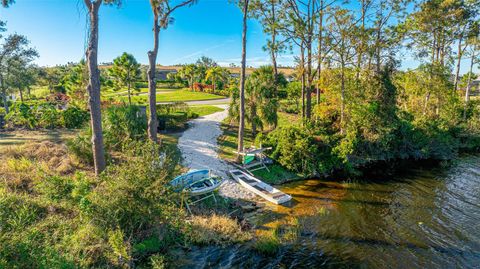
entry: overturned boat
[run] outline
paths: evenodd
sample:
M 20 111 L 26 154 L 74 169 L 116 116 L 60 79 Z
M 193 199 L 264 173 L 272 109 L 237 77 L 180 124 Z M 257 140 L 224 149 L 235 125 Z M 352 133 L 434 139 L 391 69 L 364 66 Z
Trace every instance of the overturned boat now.
M 179 176 L 174 179 L 170 182 L 170 185 L 173 186 L 176 191 L 183 191 L 187 192 L 190 196 L 194 196 L 206 194 L 212 192 L 218 188 L 219 188 L 223 181 L 221 177 L 214 175 L 210 170 L 204 169 L 206 170 L 193 170 Z
M 289 195 L 284 193 L 268 184 L 267 184 L 251 175 L 239 169 L 231 170 L 229 172 L 233 178 L 239 182 L 243 186 L 249 190 L 265 199 L 270 202 L 277 204 L 282 204 L 288 202 L 293 198 Z

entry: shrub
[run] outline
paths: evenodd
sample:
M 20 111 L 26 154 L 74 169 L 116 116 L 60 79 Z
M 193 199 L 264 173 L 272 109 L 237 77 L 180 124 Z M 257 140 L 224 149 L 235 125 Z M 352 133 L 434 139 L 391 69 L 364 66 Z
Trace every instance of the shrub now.
M 113 106 L 106 109 L 103 122 L 105 144 L 114 149 L 121 149 L 129 140 L 140 140 L 146 138 L 146 134 L 147 124 L 146 115 L 142 113 L 138 106 Z
M 91 135 L 91 131 L 89 128 L 88 130 L 79 134 L 72 139 L 67 141 L 66 144 L 69 151 L 78 161 L 84 164 L 91 165 L 94 163 L 93 158 L 92 143 L 90 139 Z
M 38 120 L 37 125 L 37 127 L 52 129 L 61 125 L 60 118 L 61 120 L 61 115 L 57 110 L 55 106 L 49 103 L 42 103 L 44 104 L 37 105 L 35 108 L 35 116 Z
M 67 128 L 80 128 L 87 122 L 89 118 L 89 114 L 88 111 L 86 111 L 74 106 L 69 106 L 67 109 L 62 112 L 62 116 L 64 125 Z
M 39 180 L 35 184 L 35 190 L 39 193 L 51 200 L 57 201 L 61 199 L 70 198 L 73 187 L 73 184 L 69 178 L 58 176 L 46 176 Z
M 25 127 L 29 129 L 35 128 L 37 124 L 37 120 L 30 105 L 28 105 L 25 103 L 15 103 L 11 108 L 10 112 L 6 115 L 5 119 L 8 127 Z
M 168 187 L 167 180 L 173 177 L 175 162 L 169 157 L 170 153 L 160 154 L 159 146 L 151 142 L 142 143 L 138 142 L 126 153 L 129 157 L 129 161 L 116 166 L 109 166 L 101 178 L 101 184 L 95 188 L 89 197 L 92 202 L 92 220 L 101 220 L 101 225 L 112 229 L 121 228 L 127 235 L 151 228 L 155 225 L 164 225 L 166 232 L 174 231 L 184 225 L 181 221 L 184 212 L 174 203 L 175 193 L 171 192 Z M 169 232 L 165 233 L 165 237 L 170 236 Z

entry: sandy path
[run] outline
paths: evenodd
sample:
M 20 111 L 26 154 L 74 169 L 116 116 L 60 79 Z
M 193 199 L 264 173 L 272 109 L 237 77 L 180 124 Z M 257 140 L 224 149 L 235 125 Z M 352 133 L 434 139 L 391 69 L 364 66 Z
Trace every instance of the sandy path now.
M 225 180 L 219 191 L 222 196 L 240 199 L 252 199 L 256 196 L 245 189 L 227 176 L 226 172 L 233 167 L 219 158 L 217 151 L 218 147 L 217 143 L 217 139 L 222 133 L 220 126 L 220 122 L 228 116 L 227 105 L 217 105 L 226 110 L 215 113 L 193 120 L 189 122 L 189 128 L 183 133 L 178 142 L 178 146 L 182 154 L 183 160 L 183 165 L 191 169 L 212 169 L 217 175 L 222 176 Z

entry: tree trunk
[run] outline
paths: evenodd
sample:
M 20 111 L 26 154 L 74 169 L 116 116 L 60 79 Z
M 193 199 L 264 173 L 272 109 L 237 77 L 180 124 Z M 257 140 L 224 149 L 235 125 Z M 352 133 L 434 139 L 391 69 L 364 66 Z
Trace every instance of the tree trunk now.
M 322 68 L 322 63 L 323 37 L 323 9 L 324 1 L 322 0 L 320 2 L 319 23 L 319 27 L 318 32 L 319 30 L 318 45 L 318 57 L 317 62 L 318 60 L 317 69 L 317 75 L 318 81 L 316 85 L 316 104 L 318 105 L 320 102 L 320 84 Z
M 471 82 L 471 75 L 473 70 L 474 62 L 476 56 L 475 52 L 476 48 L 476 45 L 474 45 L 473 50 L 470 66 L 469 74 L 468 77 L 466 90 L 465 95 L 465 104 L 463 114 L 463 119 L 466 120 L 467 114 L 468 105 L 470 100 Z
M 340 133 L 343 134 L 344 134 L 344 128 L 345 102 L 345 65 L 342 61 L 341 66 L 341 106 L 340 125 Z
M 156 72 L 156 60 L 158 52 L 159 40 L 159 35 L 160 29 L 158 19 L 158 12 L 154 3 L 152 1 L 152 7 L 154 15 L 154 23 L 153 27 L 154 37 L 154 49 L 148 52 L 149 66 L 148 72 L 149 98 L 149 106 L 148 129 L 148 136 L 150 140 L 156 143 L 158 142 L 157 135 L 158 122 L 157 118 L 156 107 L 156 82 L 155 78 Z
M 311 37 L 307 45 L 307 77 L 306 98 L 306 111 L 305 115 L 307 120 L 311 120 L 311 92 L 313 80 L 312 71 L 312 46 Z
M 255 138 L 257 132 L 256 123 L 256 106 L 254 105 L 250 107 L 251 111 L 251 122 L 252 132 L 252 136 Z
M 464 50 L 462 48 L 462 37 L 460 37 L 458 47 L 458 55 L 457 60 L 455 77 L 454 82 L 454 90 L 457 91 L 458 89 L 459 78 L 460 68 L 462 58 Z
M 364 47 L 365 39 L 365 28 L 366 6 L 366 0 L 361 0 L 361 26 L 360 30 L 361 34 L 360 43 L 358 51 L 356 67 L 356 76 L 355 74 L 356 80 L 356 84 L 358 85 L 359 78 L 360 76 L 361 64 L 363 56 Z
M 127 73 L 127 84 L 128 90 L 127 88 L 128 94 L 128 99 L 130 107 L 132 105 L 131 98 L 131 85 L 130 70 Z
M 239 115 L 240 113 L 238 136 L 238 145 L 237 152 L 243 152 L 244 146 L 244 140 L 245 118 L 245 80 L 246 58 L 247 26 L 247 22 L 248 8 L 249 0 L 243 0 L 243 20 L 242 43 L 242 60 L 241 64 L 240 87 L 240 108 Z M 238 161 L 242 157 L 238 154 Z
M 20 87 L 19 89 L 20 99 L 22 103 L 24 102 L 23 95 L 23 91 Z
M 302 108 L 302 122 L 304 121 L 305 117 L 305 74 L 304 52 L 305 49 L 302 42 L 302 44 L 300 50 L 300 59 L 301 77 L 301 90 Z
M 104 170 L 106 166 L 103 139 L 101 113 L 100 84 L 100 73 L 98 69 L 98 38 L 99 19 L 98 15 L 100 6 L 102 4 L 102 0 L 97 0 L 93 2 L 89 0 L 85 0 L 85 2 L 89 11 L 90 23 L 88 46 L 86 54 L 87 62 L 89 73 L 89 80 L 87 88 L 87 92 L 89 93 L 89 104 L 91 120 L 92 136 L 92 144 L 95 172 L 97 176 Z
M 271 36 L 272 40 L 272 46 L 270 49 L 271 53 L 271 57 L 273 69 L 273 73 L 275 80 L 275 94 L 277 94 L 277 84 L 278 70 L 277 66 L 276 53 L 278 48 L 276 46 L 276 35 L 277 35 L 275 26 L 272 26 L 272 32 Z M 275 2 L 275 0 L 271 0 L 271 4 L 272 20 L 273 24 L 276 23 Z

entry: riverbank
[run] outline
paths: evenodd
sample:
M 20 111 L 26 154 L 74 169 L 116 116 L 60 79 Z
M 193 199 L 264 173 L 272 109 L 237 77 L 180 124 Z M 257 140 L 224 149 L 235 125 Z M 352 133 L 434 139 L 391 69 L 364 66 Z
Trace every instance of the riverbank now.
M 257 239 L 247 244 L 224 247 L 212 246 L 194 247 L 179 260 L 180 268 L 229 267 L 254 268 L 271 268 L 286 267 L 313 268 L 321 266 L 328 268 L 439 268 L 475 268 L 480 261 L 480 237 L 477 231 L 480 214 L 480 161 L 478 154 L 459 157 L 452 166 L 420 169 L 405 169 L 401 175 L 393 175 L 387 180 L 380 182 L 376 180 L 346 181 L 310 180 L 300 181 L 280 186 L 281 190 L 292 195 L 294 202 L 288 206 L 266 205 L 261 213 L 254 218 L 257 229 Z M 270 238 L 271 253 L 263 252 L 255 247 L 260 237 Z

